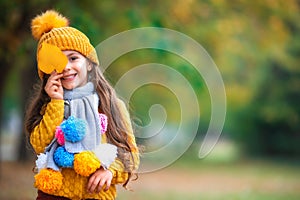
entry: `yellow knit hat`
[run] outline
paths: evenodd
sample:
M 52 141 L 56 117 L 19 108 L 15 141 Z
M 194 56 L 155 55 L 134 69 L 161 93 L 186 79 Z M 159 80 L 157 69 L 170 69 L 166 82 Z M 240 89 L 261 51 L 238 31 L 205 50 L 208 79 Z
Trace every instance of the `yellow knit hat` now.
M 49 10 L 37 16 L 31 21 L 31 29 L 33 37 L 38 40 L 37 55 L 38 55 L 43 43 L 46 43 L 58 47 L 61 51 L 66 50 L 72 50 L 76 51 L 80 53 L 96 64 L 99 65 L 97 54 L 94 48 L 91 44 L 87 36 L 78 30 L 72 27 L 69 27 L 69 20 L 57 12 L 53 10 Z M 38 65 L 38 73 L 41 79 L 44 74 Z

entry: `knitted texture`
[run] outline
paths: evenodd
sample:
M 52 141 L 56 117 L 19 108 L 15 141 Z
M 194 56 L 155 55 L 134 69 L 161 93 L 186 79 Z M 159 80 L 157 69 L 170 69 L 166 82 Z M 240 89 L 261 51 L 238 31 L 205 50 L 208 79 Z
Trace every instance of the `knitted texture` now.
M 43 117 L 39 125 L 35 127 L 33 132 L 31 133 L 30 137 L 30 141 L 32 146 L 37 154 L 45 152 L 44 151 L 46 146 L 48 146 L 52 140 L 53 140 L 55 131 L 57 126 L 59 126 L 63 120 L 64 108 L 64 101 L 62 100 L 58 100 L 52 99 L 47 105 L 45 111 L 42 111 Z
M 89 59 L 96 64 L 99 65 L 97 54 L 94 48 L 91 44 L 88 38 L 85 34 L 78 30 L 72 27 L 68 26 L 68 20 L 60 14 L 53 10 L 49 10 L 37 16 L 32 20 L 31 25 L 32 34 L 35 39 L 38 40 L 37 55 L 38 55 L 43 43 L 45 42 L 49 44 L 57 46 L 61 50 L 72 50 L 76 51 L 80 53 Z M 39 75 L 41 79 L 45 75 L 39 68 L 38 70 Z
M 108 191 L 101 190 L 99 193 L 89 193 L 86 188 L 87 186 L 88 181 L 88 177 L 80 176 L 73 170 L 75 169 L 67 168 L 62 168 L 61 172 L 64 178 L 63 184 L 60 190 L 53 193 L 52 194 L 52 195 L 59 196 L 63 196 L 73 200 L 89 199 L 93 199 L 110 200 L 116 199 L 116 192 L 117 194 L 115 183 L 112 182 L 112 183 Z
M 111 185 L 108 191 L 101 190 L 99 193 L 89 193 L 86 189 L 89 177 L 79 175 L 73 168 L 61 168 L 61 172 L 55 173 L 56 171 L 48 169 L 42 169 L 36 178 L 35 186 L 39 188 L 44 188 L 43 191 L 49 194 L 66 197 L 72 199 L 95 199 L 110 200 L 116 198 L 116 184 L 124 184 L 128 177 L 128 173 L 120 159 L 116 158 L 114 162 L 110 165 L 109 169 L 113 174 Z M 56 127 L 60 125 L 63 119 L 64 107 L 64 100 L 51 100 L 45 108 L 43 112 L 44 116 L 40 123 L 31 134 L 30 140 L 32 145 L 37 153 L 43 153 L 45 148 L 50 144 L 54 137 Z M 127 127 L 128 140 L 129 140 L 132 146 L 135 146 L 135 140 L 130 124 L 129 116 L 124 104 L 120 102 L 120 109 L 124 116 Z M 136 164 L 133 168 L 137 169 L 139 158 L 137 148 L 135 148 L 134 157 Z M 107 143 L 106 134 L 102 134 L 101 143 Z M 51 179 L 54 177 L 61 177 L 57 174 L 61 174 L 63 178 L 62 185 L 60 185 L 60 178 Z M 45 182 L 48 178 L 54 182 Z

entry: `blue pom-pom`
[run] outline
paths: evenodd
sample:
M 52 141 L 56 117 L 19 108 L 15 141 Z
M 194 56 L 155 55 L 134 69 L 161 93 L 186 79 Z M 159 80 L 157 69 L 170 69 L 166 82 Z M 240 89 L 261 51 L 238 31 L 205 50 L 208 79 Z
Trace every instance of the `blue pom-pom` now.
M 73 167 L 74 159 L 74 154 L 72 153 L 67 152 L 65 148 L 62 145 L 55 150 L 53 157 L 54 158 L 54 162 L 60 167 L 67 167 L 71 168 Z
M 66 141 L 75 142 L 81 141 L 84 137 L 86 132 L 86 123 L 84 120 L 70 116 L 67 120 L 63 121 L 61 125 L 60 125 L 62 132 L 63 130 L 64 136 Z

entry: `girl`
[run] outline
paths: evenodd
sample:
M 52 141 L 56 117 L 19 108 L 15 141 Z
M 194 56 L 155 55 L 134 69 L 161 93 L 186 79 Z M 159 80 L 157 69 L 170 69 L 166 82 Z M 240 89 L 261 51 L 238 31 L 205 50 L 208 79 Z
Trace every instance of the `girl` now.
M 29 137 L 30 143 L 38 157 L 36 164 L 38 172 L 35 176 L 35 186 L 38 190 L 37 199 L 116 199 L 116 184 L 121 184 L 125 187 L 137 169 L 139 162 L 138 150 L 135 141 L 127 109 L 122 101 L 117 98 L 114 90 L 105 79 L 99 68 L 99 62 L 94 47 L 90 44 L 89 40 L 83 33 L 76 29 L 68 26 L 68 20 L 55 11 L 50 10 L 32 19 L 32 35 L 39 41 L 37 50 L 38 72 L 41 82 L 40 86 L 26 113 L 25 122 L 25 127 Z

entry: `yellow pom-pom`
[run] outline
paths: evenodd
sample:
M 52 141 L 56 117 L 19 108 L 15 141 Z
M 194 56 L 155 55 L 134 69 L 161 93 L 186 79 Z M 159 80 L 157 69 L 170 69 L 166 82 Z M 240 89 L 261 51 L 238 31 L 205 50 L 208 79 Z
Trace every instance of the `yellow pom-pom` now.
M 74 169 L 76 173 L 86 177 L 91 175 L 93 173 L 99 168 L 100 168 L 101 164 L 99 160 L 97 158 L 92 152 L 86 151 L 76 154 L 75 153 L 74 162 Z
M 34 176 L 35 180 L 35 187 L 44 192 L 50 194 L 52 194 L 57 191 L 61 189 L 63 180 L 63 178 L 62 174 L 58 171 L 57 171 L 50 169 L 42 169 L 38 174 Z
M 37 40 L 39 40 L 43 34 L 48 32 L 52 30 L 51 29 L 55 28 L 64 27 L 68 26 L 69 22 L 68 19 L 63 16 L 57 12 L 53 10 L 49 10 L 39 15 L 32 20 L 31 25 L 31 29 L 33 37 Z

